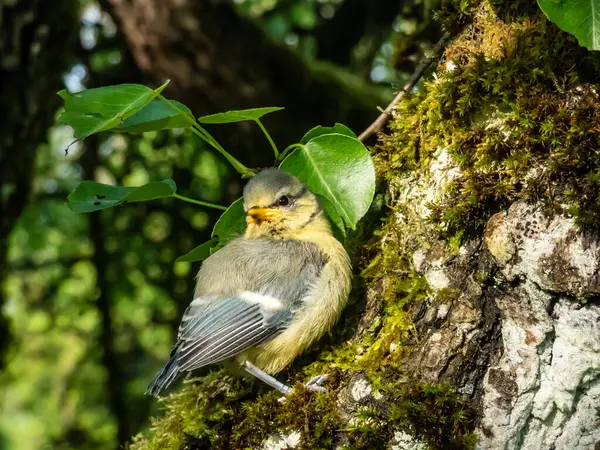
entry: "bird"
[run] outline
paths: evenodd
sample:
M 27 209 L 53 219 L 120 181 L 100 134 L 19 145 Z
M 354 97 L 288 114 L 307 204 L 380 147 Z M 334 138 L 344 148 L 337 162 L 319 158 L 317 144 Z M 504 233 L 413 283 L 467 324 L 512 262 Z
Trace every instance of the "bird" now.
M 234 364 L 286 395 L 293 389 L 273 377 L 335 325 L 347 301 L 351 287 L 351 263 L 344 246 L 335 238 L 319 198 L 294 176 L 278 168 L 268 168 L 260 171 L 249 180 L 242 191 L 247 230 L 203 261 L 198 272 L 193 300 L 184 312 L 169 360 L 150 382 L 146 393 L 158 397 L 161 391 L 173 383 L 179 374 L 215 364 Z M 304 386 L 315 391 L 327 392 L 321 385 L 328 375 L 322 374 L 310 379 Z

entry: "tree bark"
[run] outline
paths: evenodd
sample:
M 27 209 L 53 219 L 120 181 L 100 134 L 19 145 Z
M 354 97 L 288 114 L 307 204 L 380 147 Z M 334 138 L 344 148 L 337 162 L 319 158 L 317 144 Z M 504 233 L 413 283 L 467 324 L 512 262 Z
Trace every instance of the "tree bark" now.
M 115 335 L 113 315 L 114 303 L 107 272 L 111 264 L 110 255 L 105 251 L 106 226 L 103 220 L 103 211 L 99 211 L 89 215 L 89 238 L 95 248 L 91 260 L 95 269 L 97 294 L 94 303 L 100 319 L 100 326 L 98 332 L 98 343 L 101 349 L 101 362 L 106 374 L 106 382 L 104 388 L 107 399 L 107 406 L 116 424 L 116 438 L 114 448 L 120 448 L 126 443 L 130 435 L 130 415 L 128 411 L 129 407 L 126 396 L 126 378 L 123 358 L 115 347 Z M 94 173 L 99 165 L 98 154 L 99 140 L 95 135 L 86 140 L 86 150 L 81 160 L 81 164 L 86 178 L 93 178 Z
M 126 443 L 130 436 L 128 406 L 126 399 L 126 378 L 122 367 L 123 361 L 115 348 L 115 335 L 112 315 L 113 303 L 111 299 L 112 296 L 106 275 L 109 259 L 104 249 L 104 232 L 100 214 L 96 213 L 90 215 L 89 222 L 90 228 L 90 238 L 94 246 L 94 254 L 92 260 L 96 269 L 96 283 L 99 293 L 95 301 L 96 307 L 99 313 L 101 325 L 99 333 L 99 343 L 102 349 L 102 364 L 106 371 L 107 376 L 105 389 L 111 414 L 117 424 L 116 443 L 115 448 L 119 448 Z
M 8 269 L 7 264 L 8 241 L 10 234 L 28 201 L 30 193 L 36 149 L 51 124 L 60 100 L 55 94 L 62 86 L 61 77 L 71 63 L 68 50 L 74 47 L 78 22 L 76 2 L 66 0 L 57 2 L 17 0 L 0 5 L 0 108 L 3 118 L 0 122 L 0 343 L 0 370 L 4 363 L 4 355 L 10 342 L 10 327 L 8 321 L 1 313 L 5 300 L 2 285 Z
M 286 111 L 265 118 L 267 127 L 281 146 L 296 142 L 310 127 L 341 122 L 358 131 L 367 126 L 376 114 L 376 106 L 384 101 L 379 91 L 348 73 L 343 73 L 325 64 L 310 63 L 303 60 L 291 50 L 268 40 L 260 28 L 249 20 L 238 17 L 228 2 L 193 1 L 189 0 L 107 0 L 102 3 L 117 22 L 129 45 L 130 50 L 139 67 L 153 84 L 161 85 L 166 78 L 171 80 L 165 94 L 188 105 L 198 116 L 229 110 L 267 106 L 286 106 Z M 271 160 L 265 157 L 267 151 L 252 151 L 259 148 L 268 149 L 268 142 L 254 124 L 243 123 L 214 129 L 216 137 L 234 153 L 243 154 L 243 161 L 251 165 L 269 165 Z

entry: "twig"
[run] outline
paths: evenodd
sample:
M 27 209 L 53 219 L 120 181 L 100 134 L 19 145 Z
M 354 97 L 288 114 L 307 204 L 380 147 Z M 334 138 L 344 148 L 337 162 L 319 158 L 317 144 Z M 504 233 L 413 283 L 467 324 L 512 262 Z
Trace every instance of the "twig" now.
M 363 142 L 376 133 L 380 131 L 389 119 L 395 107 L 410 90 L 412 90 L 430 66 L 440 58 L 442 53 L 451 37 L 450 33 L 446 32 L 438 42 L 434 48 L 431 56 L 425 56 L 420 62 L 416 70 L 411 76 L 409 80 L 388 106 L 370 126 L 359 136 L 359 140 Z

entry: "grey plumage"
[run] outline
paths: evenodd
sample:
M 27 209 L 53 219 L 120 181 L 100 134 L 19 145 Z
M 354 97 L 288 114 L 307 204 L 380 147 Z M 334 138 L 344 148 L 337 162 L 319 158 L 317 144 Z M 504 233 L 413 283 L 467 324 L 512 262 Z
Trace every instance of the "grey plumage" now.
M 179 330 L 177 343 L 166 366 L 151 382 L 147 392 L 156 395 L 174 381 L 178 372 L 193 370 L 211 364 L 222 362 L 243 351 L 271 340 L 291 323 L 296 313 L 303 309 L 303 301 L 316 281 L 327 260 L 317 246 L 311 242 L 265 238 L 252 240 L 237 238 L 204 261 L 199 272 L 195 298 L 184 314 Z M 278 255 L 276 265 L 272 258 L 274 254 Z

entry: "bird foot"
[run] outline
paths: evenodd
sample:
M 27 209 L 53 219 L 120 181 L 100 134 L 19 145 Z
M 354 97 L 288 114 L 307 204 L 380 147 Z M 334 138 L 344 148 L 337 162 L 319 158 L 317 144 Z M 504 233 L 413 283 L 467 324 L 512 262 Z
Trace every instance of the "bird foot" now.
M 326 388 L 320 385 L 322 383 L 328 379 L 329 375 L 327 374 L 322 374 L 313 377 L 307 381 L 304 385 L 307 389 L 317 392 L 324 393 L 328 392 Z M 290 389 L 290 391 L 284 396 L 278 399 L 279 402 L 282 403 L 286 401 L 286 396 L 292 393 L 294 389 Z
M 312 390 L 318 392 L 326 393 L 327 389 L 319 385 L 328 379 L 328 374 L 323 374 L 312 377 L 306 384 L 305 382 L 305 387 L 310 390 Z

